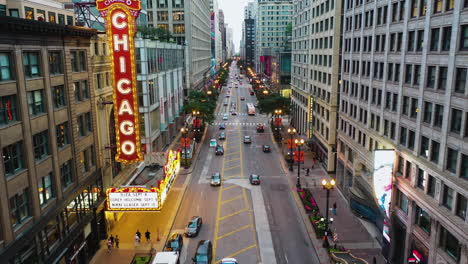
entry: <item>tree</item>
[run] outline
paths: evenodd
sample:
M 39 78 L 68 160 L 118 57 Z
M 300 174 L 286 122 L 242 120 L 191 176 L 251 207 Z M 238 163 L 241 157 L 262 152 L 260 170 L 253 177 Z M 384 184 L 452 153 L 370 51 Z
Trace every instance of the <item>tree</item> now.
M 260 112 L 266 114 L 273 114 L 276 109 L 281 109 L 284 115 L 285 114 L 289 114 L 291 111 L 291 99 L 282 96 L 278 93 L 271 93 L 271 94 L 261 97 L 259 97 L 259 101 L 258 106 Z
M 138 27 L 138 32 L 141 34 L 142 38 L 149 39 L 158 40 L 166 42 L 169 42 L 173 36 L 171 35 L 170 31 L 167 30 L 163 28 L 156 28 L 148 27 L 140 26 L 142 27 Z
M 216 107 L 216 96 L 208 96 L 204 93 L 199 91 L 191 91 L 188 97 L 188 101 L 183 107 L 183 111 L 187 114 L 192 114 L 193 111 L 200 111 L 200 117 L 204 122 L 211 123 L 213 122 L 215 118 L 214 114 Z

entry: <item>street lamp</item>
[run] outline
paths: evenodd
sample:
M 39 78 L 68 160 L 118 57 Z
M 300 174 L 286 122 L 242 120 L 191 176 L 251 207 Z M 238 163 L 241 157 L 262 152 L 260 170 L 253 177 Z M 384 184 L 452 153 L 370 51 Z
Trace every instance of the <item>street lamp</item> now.
M 193 117 L 194 115 L 195 117 L 196 122 L 195 120 L 196 127 L 194 128 L 195 130 L 195 137 L 197 140 L 198 143 L 198 133 L 200 129 L 200 127 L 198 125 L 198 115 L 200 115 L 200 112 L 196 110 L 193 110 L 192 113 Z
M 186 169 L 188 169 L 188 165 L 187 150 L 187 139 L 186 135 L 188 131 L 186 128 L 181 128 L 182 137 L 185 138 L 183 142 L 184 142 L 184 160 L 185 158 L 184 167 Z
M 208 91 L 207 92 L 208 97 L 209 96 L 212 95 L 212 91 L 210 90 Z
M 297 154 L 298 160 L 298 168 L 297 181 L 296 185 L 297 189 L 303 189 L 301 188 L 300 177 L 300 171 L 301 157 L 300 152 L 301 154 L 301 147 L 304 143 L 304 139 L 299 139 L 301 140 L 295 139 L 295 144 L 297 145 L 298 151 L 298 156 Z
M 269 91 L 268 93 L 268 90 L 263 90 L 263 94 L 266 95 L 268 95 Z
M 321 183 L 323 187 L 327 192 L 326 197 L 326 229 L 325 229 L 328 235 L 329 229 L 329 201 L 330 189 L 331 191 L 334 187 L 336 183 L 334 179 L 329 180 L 325 179 L 323 179 Z
M 276 119 L 275 121 L 275 138 L 276 136 L 278 141 L 279 139 L 279 124 L 276 123 Z M 281 115 L 282 111 L 281 109 L 276 109 L 274 110 L 275 116 L 275 118 L 277 118 Z
M 296 132 L 296 129 L 294 128 L 288 128 L 288 133 L 290 136 L 290 153 L 289 161 L 290 165 L 289 170 L 292 171 L 293 171 L 293 140 L 293 136 Z

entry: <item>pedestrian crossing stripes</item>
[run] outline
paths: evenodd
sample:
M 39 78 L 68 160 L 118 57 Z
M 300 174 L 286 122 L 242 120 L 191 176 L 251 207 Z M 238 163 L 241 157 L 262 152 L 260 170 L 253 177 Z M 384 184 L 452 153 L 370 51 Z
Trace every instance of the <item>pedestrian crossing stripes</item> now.
M 256 126 L 261 125 L 266 126 L 266 123 L 262 123 L 248 122 L 234 122 L 236 123 L 228 122 L 215 122 L 211 125 L 216 126 L 223 124 L 227 126 Z
M 246 116 L 249 114 L 245 113 L 237 113 L 237 116 Z M 228 113 L 217 113 L 216 116 L 223 116 Z M 230 113 L 227 115 L 232 115 Z

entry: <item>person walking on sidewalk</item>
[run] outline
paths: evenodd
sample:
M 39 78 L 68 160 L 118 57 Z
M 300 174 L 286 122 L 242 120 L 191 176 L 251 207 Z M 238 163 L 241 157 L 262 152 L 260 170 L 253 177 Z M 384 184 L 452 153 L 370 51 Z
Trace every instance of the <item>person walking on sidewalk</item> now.
M 332 211 L 335 216 L 337 215 L 337 206 L 335 201 L 333 205 Z
M 145 233 L 145 237 L 147 242 L 149 242 L 151 240 L 150 237 L 151 234 L 148 229 Z
M 140 238 L 137 233 L 135 236 L 135 246 L 139 246 L 140 242 Z
M 309 176 L 310 170 L 310 168 L 307 168 L 306 172 L 306 176 Z
M 119 248 L 119 244 L 120 240 L 118 237 L 118 235 L 116 235 L 115 240 L 115 247 L 118 248 Z
M 141 239 L 141 231 L 140 233 L 139 229 L 137 229 L 136 233 L 136 237 L 137 235 L 140 241 Z
M 110 237 L 107 241 L 108 254 L 109 253 L 111 253 L 112 249 L 112 243 Z
M 111 244 L 113 248 L 114 247 L 114 243 L 115 241 L 113 236 L 112 233 L 109 239 L 111 240 Z

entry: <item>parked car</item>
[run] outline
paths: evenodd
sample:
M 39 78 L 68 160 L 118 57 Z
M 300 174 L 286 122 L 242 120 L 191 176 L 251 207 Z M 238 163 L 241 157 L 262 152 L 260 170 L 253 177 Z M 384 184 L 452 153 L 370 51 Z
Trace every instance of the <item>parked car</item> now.
M 252 142 L 251 137 L 249 136 L 244 136 L 244 142 L 243 140 L 244 144 L 251 144 Z
M 258 125 L 256 129 L 258 133 L 259 132 L 264 132 L 264 126 L 262 125 Z
M 226 138 L 226 134 L 223 132 L 222 131 L 219 135 L 218 139 L 221 140 L 225 140 Z
M 192 259 L 194 263 L 199 264 L 211 264 L 212 262 L 212 244 L 210 240 L 202 240 L 198 242 L 197 248 L 194 256 Z
M 260 176 L 255 174 L 251 174 L 249 177 L 249 180 L 250 184 L 255 185 L 259 185 L 260 183 Z
M 245 97 L 240 97 L 240 100 L 243 101 L 245 100 Z
M 224 124 L 220 124 L 219 127 L 220 130 L 224 130 L 226 127 L 226 125 Z
M 210 148 L 215 147 L 217 146 L 217 142 L 216 139 L 211 139 L 209 145 Z
M 213 186 L 220 186 L 221 184 L 221 174 L 219 172 L 215 172 L 217 173 L 214 173 L 211 177 L 210 185 Z
M 215 155 L 224 155 L 224 150 L 222 146 L 221 145 L 217 145 L 219 146 L 216 146 L 215 153 Z
M 238 264 L 237 260 L 234 258 L 224 258 L 221 260 L 221 264 Z
M 237 115 L 237 112 L 233 111 L 232 113 L 231 111 L 231 115 Z
M 185 230 L 185 235 L 188 237 L 193 237 L 197 236 L 202 226 L 202 218 L 198 216 L 193 216 L 191 220 L 189 222 Z
M 183 245 L 183 239 L 181 234 L 177 233 L 173 233 L 170 237 L 166 244 L 164 251 L 176 251 L 180 253 L 182 249 Z

